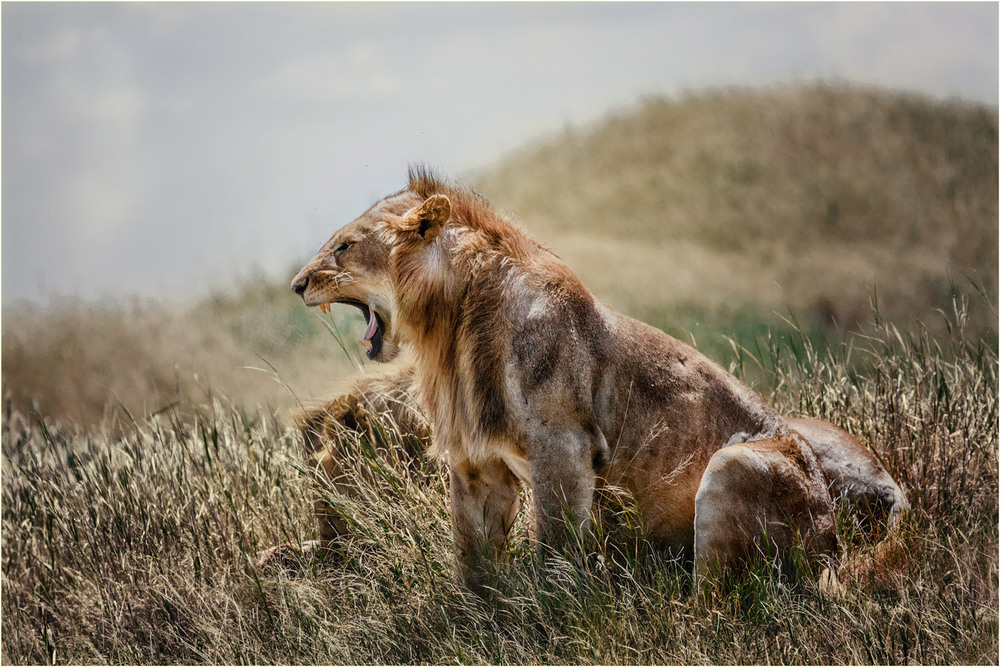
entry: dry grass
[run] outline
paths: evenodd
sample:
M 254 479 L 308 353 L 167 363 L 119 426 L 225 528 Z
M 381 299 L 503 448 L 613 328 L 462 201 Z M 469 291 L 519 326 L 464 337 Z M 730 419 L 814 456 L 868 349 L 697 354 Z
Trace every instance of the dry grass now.
M 49 309 L 3 306 L 2 525 L 2 663 L 139 663 L 883 663 L 996 664 L 998 659 L 997 246 L 997 128 L 995 111 L 848 89 L 813 88 L 754 95 L 733 92 L 644 105 L 634 112 L 510 158 L 479 184 L 496 203 L 516 210 L 576 268 L 601 297 L 687 340 L 725 361 L 785 413 L 828 418 L 866 439 L 908 491 L 913 508 L 892 540 L 871 543 L 845 514 L 838 520 L 847 596 L 828 598 L 807 581 L 794 585 L 766 568 L 709 603 L 690 596 L 690 572 L 644 542 L 627 501 L 584 556 L 556 559 L 544 570 L 533 561 L 527 517 L 516 526 L 510 557 L 495 571 L 495 592 L 488 601 L 472 597 L 453 581 L 445 472 L 432 468 L 420 479 L 361 440 L 344 443 L 357 494 L 339 497 L 301 466 L 300 443 L 285 424 L 292 388 L 300 399 L 327 397 L 352 366 L 326 325 L 350 341 L 364 326 L 351 308 L 324 318 L 303 308 L 283 285 L 249 284 L 241 294 L 214 297 L 190 306 L 61 304 Z M 263 574 L 248 565 L 262 548 L 313 537 L 313 494 L 321 493 L 352 522 L 358 537 L 307 563 L 303 575 Z M 761 314 L 789 307 L 805 318 L 791 325 Z M 878 278 L 878 317 L 869 310 L 869 275 Z M 861 331 L 845 337 L 826 327 L 832 318 Z M 955 298 L 976 289 L 961 273 L 979 276 L 981 296 Z
M 445 473 L 437 470 L 417 478 L 359 439 L 343 443 L 345 466 L 357 484 L 350 498 L 324 487 L 317 489 L 351 521 L 358 535 L 320 559 L 309 560 L 300 578 L 280 573 L 264 576 L 248 566 L 258 549 L 311 536 L 311 474 L 296 467 L 300 445 L 271 412 L 251 414 L 216 398 L 181 419 L 173 410 L 117 428 L 67 428 L 5 406 L 3 416 L 3 536 L 2 659 L 9 663 L 81 663 L 630 663 L 850 663 L 995 664 L 997 660 L 997 354 L 995 345 L 967 337 L 961 308 L 947 340 L 901 334 L 890 324 L 821 352 L 801 338 L 786 344 L 764 339 L 752 357 L 745 351 L 742 364 L 763 366 L 770 381 L 761 387 L 782 410 L 841 422 L 865 438 L 908 489 L 913 508 L 887 549 L 868 542 L 845 514 L 839 522 L 848 594 L 830 599 L 809 582 L 793 584 L 765 568 L 709 603 L 691 596 L 690 572 L 642 541 L 628 506 L 600 531 L 597 543 L 585 556 L 556 559 L 543 570 L 533 561 L 526 519 L 516 526 L 510 558 L 495 571 L 495 592 L 487 601 L 473 597 L 453 582 Z
M 298 401 L 329 396 L 338 387 L 339 379 L 355 370 L 358 357 L 332 353 L 337 348 L 327 330 L 360 334 L 364 326 L 360 316 L 346 308 L 322 319 L 317 311 L 305 309 L 285 287 L 255 281 L 238 294 L 211 297 L 187 306 L 148 302 L 84 304 L 68 300 L 46 308 L 23 304 L 3 308 L 2 364 L 4 388 L 19 411 L 27 413 L 33 404 L 42 415 L 63 421 L 72 420 L 84 426 L 97 426 L 105 417 L 146 416 L 168 408 L 180 408 L 182 412 L 210 400 L 213 390 L 242 405 L 287 409 Z M 278 380 L 292 383 L 295 396 Z

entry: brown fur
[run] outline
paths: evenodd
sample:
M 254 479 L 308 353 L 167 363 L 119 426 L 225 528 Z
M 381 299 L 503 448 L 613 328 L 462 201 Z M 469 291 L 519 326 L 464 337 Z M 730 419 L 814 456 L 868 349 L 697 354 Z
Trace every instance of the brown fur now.
M 558 257 L 509 222 L 479 196 L 444 183 L 423 169 L 411 170 L 408 188 L 389 196 L 337 233 L 293 280 L 293 289 L 311 306 L 341 301 L 369 308 L 385 341 L 375 359 L 393 356 L 401 343 L 413 350 L 418 400 L 432 423 L 437 454 L 449 460 L 456 553 L 469 582 L 475 585 L 481 557 L 502 550 L 517 507 L 518 483 L 531 485 L 535 506 L 536 534 L 540 543 L 559 547 L 572 531 L 586 529 L 596 488 L 610 484 L 633 493 L 653 540 L 694 553 L 696 564 L 727 566 L 765 536 L 780 553 L 800 536 L 817 557 L 834 555 L 833 504 L 815 453 L 761 398 L 696 350 L 655 329 L 600 305 Z M 739 517 L 726 510 L 741 506 Z
M 392 368 L 390 372 L 358 379 L 351 390 L 325 405 L 303 410 L 295 416 L 296 423 L 303 436 L 306 447 L 307 463 L 321 475 L 321 481 L 349 497 L 355 496 L 355 485 L 341 464 L 343 454 L 341 447 L 345 438 L 364 437 L 383 458 L 396 461 L 412 473 L 419 469 L 430 440 L 430 425 L 411 397 L 409 390 L 413 383 L 414 368 L 407 364 Z M 349 527 L 321 495 L 316 499 L 315 508 L 319 538 L 325 542 L 351 533 Z
M 873 533 L 891 527 L 897 522 L 901 512 L 910 507 L 902 490 L 878 459 L 865 445 L 845 431 L 827 422 L 805 418 L 788 418 L 786 423 L 808 440 L 826 477 L 832 498 L 842 500 L 850 505 L 854 514 L 864 532 Z
M 278 568 L 292 572 L 300 570 L 305 553 L 330 550 L 340 538 L 352 535 L 352 529 L 340 513 L 328 503 L 330 489 L 343 498 L 360 498 L 356 469 L 344 465 L 345 447 L 365 440 L 385 462 L 403 470 L 418 481 L 433 470 L 433 462 L 424 457 L 430 443 L 430 426 L 412 397 L 414 370 L 412 364 L 400 363 L 391 366 L 384 372 L 354 379 L 349 391 L 324 404 L 303 409 L 294 415 L 295 424 L 302 434 L 307 466 L 316 476 L 315 481 L 323 492 L 317 492 L 314 501 L 314 512 L 319 540 L 305 541 L 299 546 L 284 544 L 269 548 L 258 554 L 257 567 L 267 572 Z

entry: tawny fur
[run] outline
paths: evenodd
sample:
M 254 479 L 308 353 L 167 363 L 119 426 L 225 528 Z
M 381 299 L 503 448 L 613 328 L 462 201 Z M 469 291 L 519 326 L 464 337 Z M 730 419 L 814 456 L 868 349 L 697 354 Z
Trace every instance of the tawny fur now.
M 433 461 L 425 457 L 430 444 L 430 426 L 413 398 L 414 367 L 407 363 L 391 364 L 382 372 L 354 378 L 348 390 L 327 403 L 301 409 L 293 415 L 295 424 L 302 435 L 307 468 L 315 475 L 316 491 L 313 508 L 319 540 L 304 541 L 299 545 L 283 544 L 260 551 L 256 563 L 258 568 L 268 572 L 277 568 L 293 572 L 301 569 L 304 554 L 334 548 L 339 539 L 354 534 L 341 512 L 329 504 L 330 492 L 342 498 L 359 499 L 363 498 L 356 467 L 345 463 L 345 447 L 367 443 L 382 460 L 403 470 L 417 480 L 433 472 Z
M 536 537 L 541 545 L 561 546 L 573 531 L 586 531 L 595 490 L 609 484 L 626 489 L 635 497 L 651 539 L 695 555 L 696 568 L 735 565 L 762 542 L 781 553 L 800 540 L 815 558 L 832 558 L 836 549 L 832 499 L 815 449 L 753 391 L 689 346 L 600 304 L 559 259 L 498 213 L 483 198 L 414 169 L 407 188 L 387 197 L 335 234 L 293 281 L 293 288 L 310 307 L 337 302 L 356 305 L 377 322 L 369 356 L 382 362 L 393 358 L 403 344 L 414 352 L 415 392 L 432 425 L 437 455 L 449 461 L 455 550 L 466 579 L 475 586 L 482 559 L 503 550 L 517 509 L 518 483 L 531 485 L 535 506 Z M 818 429 L 832 451 L 852 441 Z M 830 466 L 850 458 L 832 454 Z
M 295 417 L 296 424 L 302 434 L 306 448 L 307 463 L 321 475 L 321 481 L 348 497 L 355 496 L 356 483 L 342 465 L 344 441 L 356 437 L 365 438 L 382 457 L 397 461 L 415 474 L 423 461 L 430 442 L 430 425 L 412 398 L 413 379 L 415 370 L 411 364 L 393 366 L 388 372 L 357 378 L 350 390 L 324 405 L 301 410 Z M 327 502 L 322 494 L 314 501 L 319 538 L 325 542 L 350 533 L 350 528 L 343 519 Z

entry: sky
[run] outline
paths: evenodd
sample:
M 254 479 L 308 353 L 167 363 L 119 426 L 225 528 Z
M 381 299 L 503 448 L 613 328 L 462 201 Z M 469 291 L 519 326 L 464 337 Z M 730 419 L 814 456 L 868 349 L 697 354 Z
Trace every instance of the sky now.
M 382 196 L 403 187 L 408 163 L 425 162 L 458 179 L 497 162 L 506 154 L 570 126 L 583 127 L 652 95 L 679 95 L 708 87 L 755 86 L 835 79 L 998 105 L 998 3 L 462 3 L 198 3 L 1 3 L 2 50 L 1 202 L 2 299 L 44 303 L 60 298 L 142 297 L 184 299 L 232 288 L 248 278 L 288 279 L 332 233 Z

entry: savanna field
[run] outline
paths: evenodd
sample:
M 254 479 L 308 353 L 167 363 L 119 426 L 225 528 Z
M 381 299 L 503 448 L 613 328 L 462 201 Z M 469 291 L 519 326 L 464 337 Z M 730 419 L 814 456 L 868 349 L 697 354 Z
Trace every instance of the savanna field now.
M 305 463 L 290 411 L 335 395 L 354 374 L 374 372 L 354 342 L 364 327 L 354 309 L 307 310 L 282 280 L 247 279 L 239 292 L 220 292 L 186 304 L 146 301 L 2 306 L 2 660 L 5 664 L 482 663 L 554 664 L 997 664 L 998 657 L 997 110 L 844 86 L 712 92 L 673 100 L 651 99 L 590 126 L 550 136 L 476 174 L 453 174 L 517 216 L 525 227 L 556 251 L 602 301 L 697 346 L 761 393 L 784 414 L 829 419 L 864 440 L 906 490 L 911 508 L 892 535 L 868 535 L 845 511 L 838 516 L 843 595 L 824 594 L 810 578 L 791 581 L 766 568 L 709 598 L 692 595 L 690 570 L 646 542 L 628 497 L 595 529 L 596 545 L 585 553 L 536 565 L 526 511 L 515 526 L 510 556 L 492 572 L 493 592 L 485 601 L 467 592 L 453 577 L 446 470 L 426 459 L 416 472 L 357 435 L 343 435 L 344 462 L 355 491 L 347 496 L 323 484 Z M 255 568 L 257 553 L 271 546 L 316 538 L 312 507 L 318 493 L 354 528 L 354 536 L 288 570 Z

